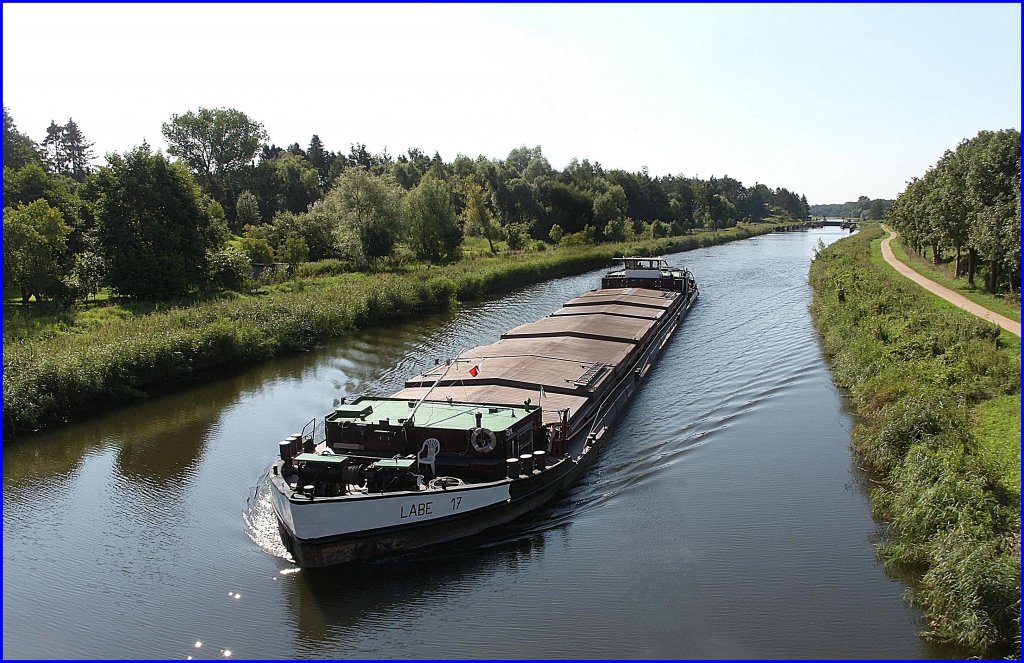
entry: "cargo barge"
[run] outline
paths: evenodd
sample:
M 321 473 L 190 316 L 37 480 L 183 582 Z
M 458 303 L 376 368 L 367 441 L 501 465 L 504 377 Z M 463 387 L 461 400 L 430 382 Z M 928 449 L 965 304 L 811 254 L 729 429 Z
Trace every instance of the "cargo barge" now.
M 600 288 L 583 294 L 545 318 L 513 328 L 494 343 L 474 348 L 407 381 L 403 389 L 391 396 L 345 399 L 319 422 L 314 418 L 302 431 L 279 443 L 279 457 L 270 469 L 272 502 L 283 542 L 300 567 L 328 566 L 448 542 L 509 522 L 547 502 L 574 481 L 590 465 L 615 418 L 643 382 L 656 359 L 698 298 L 696 282 L 688 270 L 670 267 L 662 257 L 624 257 L 622 268 L 604 275 Z

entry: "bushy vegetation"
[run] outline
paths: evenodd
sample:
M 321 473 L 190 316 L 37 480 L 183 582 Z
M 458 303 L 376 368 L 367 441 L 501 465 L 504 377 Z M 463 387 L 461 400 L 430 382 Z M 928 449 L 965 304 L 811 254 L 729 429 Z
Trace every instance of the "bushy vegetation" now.
M 978 443 L 975 412 L 993 400 L 1020 398 L 1020 343 L 997 327 L 928 296 L 873 255 L 872 244 L 883 234 L 876 224 L 872 226 L 819 252 L 811 267 L 810 278 L 814 291 L 812 311 L 832 365 L 835 382 L 849 389 L 859 419 L 853 433 L 854 452 L 880 479 L 872 497 L 875 512 L 888 523 L 879 550 L 886 563 L 921 573 L 911 597 L 928 618 L 927 638 L 968 648 L 981 655 L 1020 655 L 1020 492 L 1007 487 L 1006 473 Z M 1001 440 L 1002 446 L 1019 445 L 1019 425 L 1012 438 Z

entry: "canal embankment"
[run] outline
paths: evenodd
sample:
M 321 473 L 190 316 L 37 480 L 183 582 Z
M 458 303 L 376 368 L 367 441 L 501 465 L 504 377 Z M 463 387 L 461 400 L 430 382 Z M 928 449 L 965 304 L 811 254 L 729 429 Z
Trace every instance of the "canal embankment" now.
M 445 310 L 460 302 L 476 300 L 553 278 L 576 274 L 612 264 L 617 256 L 625 254 L 662 254 L 735 241 L 771 232 L 774 226 L 759 224 L 639 242 L 558 248 L 548 251 L 463 260 L 449 265 L 418 265 L 386 273 L 357 273 L 298 280 L 267 294 L 229 297 L 120 319 L 105 320 L 102 324 L 47 333 L 40 337 L 5 341 L 3 373 L 4 431 L 31 430 L 65 422 L 79 413 L 137 399 L 151 389 L 163 389 L 187 380 L 193 383 L 226 368 L 310 348 L 342 337 L 356 329 L 370 328 Z
M 927 293 L 885 264 L 879 250 L 882 229 L 875 224 L 820 251 L 810 267 L 810 282 L 814 291 L 811 309 L 836 383 L 848 390 L 857 419 L 851 438 L 854 457 L 876 476 L 871 505 L 883 524 L 878 550 L 887 565 L 917 576 L 910 598 L 923 612 L 928 623 L 923 634 L 928 640 L 959 646 L 977 655 L 1020 655 L 1020 339 Z

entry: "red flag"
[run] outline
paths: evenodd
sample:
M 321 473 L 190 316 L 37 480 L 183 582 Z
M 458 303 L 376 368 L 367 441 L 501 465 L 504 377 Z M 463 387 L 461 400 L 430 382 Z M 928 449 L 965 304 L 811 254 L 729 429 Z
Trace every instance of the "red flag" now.
M 474 377 L 478 375 L 479 371 L 479 365 L 475 365 L 469 369 L 469 373 Z

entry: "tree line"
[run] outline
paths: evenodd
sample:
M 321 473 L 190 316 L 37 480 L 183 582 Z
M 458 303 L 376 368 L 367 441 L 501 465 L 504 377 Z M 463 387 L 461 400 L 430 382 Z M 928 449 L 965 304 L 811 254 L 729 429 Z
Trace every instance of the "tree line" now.
M 953 254 L 955 278 L 965 275 L 973 286 L 980 273 L 988 292 L 1018 292 L 1021 274 L 1021 134 L 1016 128 L 997 131 L 981 131 L 973 138 L 964 140 L 953 150 L 947 150 L 940 159 L 919 178 L 915 176 L 898 197 L 886 217 L 915 252 L 922 253 L 926 247 L 931 249 L 934 263 L 938 266 L 945 255 Z
M 866 196 L 859 196 L 857 200 L 844 203 L 811 205 L 810 210 L 811 215 L 829 218 L 837 218 L 867 220 L 882 220 L 894 201 L 885 199 L 871 199 Z
M 71 118 L 62 126 L 52 121 L 41 144 L 19 131 L 6 107 L 4 111 L 4 286 L 18 288 L 25 303 L 32 298 L 72 302 L 109 286 L 118 295 L 147 300 L 170 300 L 205 290 L 239 289 L 255 265 L 336 259 L 357 270 L 402 253 L 429 262 L 457 260 L 466 234 L 483 237 L 493 253 L 501 242 L 514 251 L 535 243 L 592 243 L 683 234 L 699 228 L 718 229 L 775 217 L 808 219 L 807 197 L 758 183 L 749 188 L 731 177 L 702 179 L 680 175 L 651 176 L 646 169 L 633 173 L 574 158 L 562 172 L 552 167 L 539 146 L 514 148 L 505 159 L 458 155 L 450 162 L 414 147 L 396 157 L 384 150 L 376 155 L 357 142 L 346 152 L 328 150 L 316 134 L 304 148 L 295 142 L 284 149 L 270 142 L 263 125 L 237 109 L 203 108 L 173 116 L 161 126 L 169 157 L 144 144 L 122 154 L 109 154 L 101 167 L 93 168 L 92 145 Z

